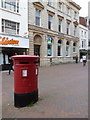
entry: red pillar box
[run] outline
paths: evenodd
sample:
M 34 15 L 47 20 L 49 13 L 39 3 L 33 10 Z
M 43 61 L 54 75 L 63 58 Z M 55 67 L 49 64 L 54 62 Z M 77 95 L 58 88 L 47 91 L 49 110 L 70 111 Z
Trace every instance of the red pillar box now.
M 22 55 L 15 55 L 17 56 L 13 56 L 10 58 L 14 59 L 14 106 L 17 107 L 23 107 L 31 103 L 34 103 L 38 101 L 38 61 L 39 57 L 38 56 Z

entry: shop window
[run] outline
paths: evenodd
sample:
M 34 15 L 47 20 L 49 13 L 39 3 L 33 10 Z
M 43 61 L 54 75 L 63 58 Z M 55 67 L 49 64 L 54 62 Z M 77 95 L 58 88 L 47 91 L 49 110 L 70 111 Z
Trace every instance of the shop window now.
M 76 43 L 74 41 L 73 46 L 73 52 L 76 52 Z
M 19 23 L 14 22 L 2 19 L 2 32 L 10 34 L 19 34 Z
M 60 39 L 58 42 L 58 56 L 61 56 L 62 54 L 62 41 Z
M 0 65 L 4 64 L 3 63 L 3 55 L 4 54 L 0 53 Z
M 47 45 L 47 56 L 52 56 L 52 49 L 53 45 L 52 42 L 52 38 L 48 38 Z
M 19 12 L 19 1 L 15 0 L 1 0 L 2 3 L 1 4 L 3 8 L 10 10 L 14 12 Z
M 39 26 L 40 26 L 40 16 L 41 10 L 36 9 L 36 25 Z
M 66 45 L 66 56 L 69 56 L 69 42 L 67 40 Z
M 48 29 L 50 29 L 51 31 L 52 27 L 52 16 L 50 15 L 48 15 Z

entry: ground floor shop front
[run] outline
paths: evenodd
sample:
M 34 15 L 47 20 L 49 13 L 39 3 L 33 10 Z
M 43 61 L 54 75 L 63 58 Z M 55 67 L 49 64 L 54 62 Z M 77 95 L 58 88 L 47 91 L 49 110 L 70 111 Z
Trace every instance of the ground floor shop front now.
M 29 43 L 29 39 L 28 39 L 18 36 L 4 35 L 6 34 L 1 35 L 3 34 L 0 34 L 0 66 L 2 70 L 8 70 L 9 68 L 9 58 L 14 55 L 19 55 L 28 54 Z
M 77 54 L 79 59 L 79 39 L 75 37 L 69 35 L 63 34 L 58 33 L 55 31 L 48 30 L 43 28 L 43 30 L 41 27 L 37 27 L 32 25 L 29 25 L 29 46 L 30 44 L 29 53 L 31 55 L 36 55 L 40 56 L 40 66 L 44 66 L 54 64 L 64 63 L 71 62 L 75 61 L 75 59 L 74 59 Z

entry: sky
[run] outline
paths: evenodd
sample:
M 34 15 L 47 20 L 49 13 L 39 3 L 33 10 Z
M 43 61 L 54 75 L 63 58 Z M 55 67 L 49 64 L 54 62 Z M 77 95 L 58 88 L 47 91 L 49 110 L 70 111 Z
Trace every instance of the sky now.
M 88 16 L 88 3 L 90 0 L 72 0 L 79 5 L 80 5 L 81 9 L 80 12 L 80 16 L 84 17 Z

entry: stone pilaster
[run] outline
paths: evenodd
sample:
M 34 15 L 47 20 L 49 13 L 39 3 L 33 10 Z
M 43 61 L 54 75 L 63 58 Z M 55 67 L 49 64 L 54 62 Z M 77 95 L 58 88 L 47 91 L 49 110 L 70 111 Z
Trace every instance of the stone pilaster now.
M 62 56 L 65 57 L 66 57 L 66 39 L 63 39 L 62 44 Z
M 43 38 L 41 48 L 41 56 L 42 58 L 47 56 L 47 41 L 46 34 L 42 36 L 44 37 Z
M 58 42 L 58 38 L 56 37 L 54 37 L 53 46 L 53 56 L 56 57 L 57 57 L 57 50 Z
M 73 55 L 73 41 L 70 41 L 70 56 L 72 59 Z
M 29 31 L 29 55 L 34 55 L 34 40 L 33 35 L 33 31 Z

